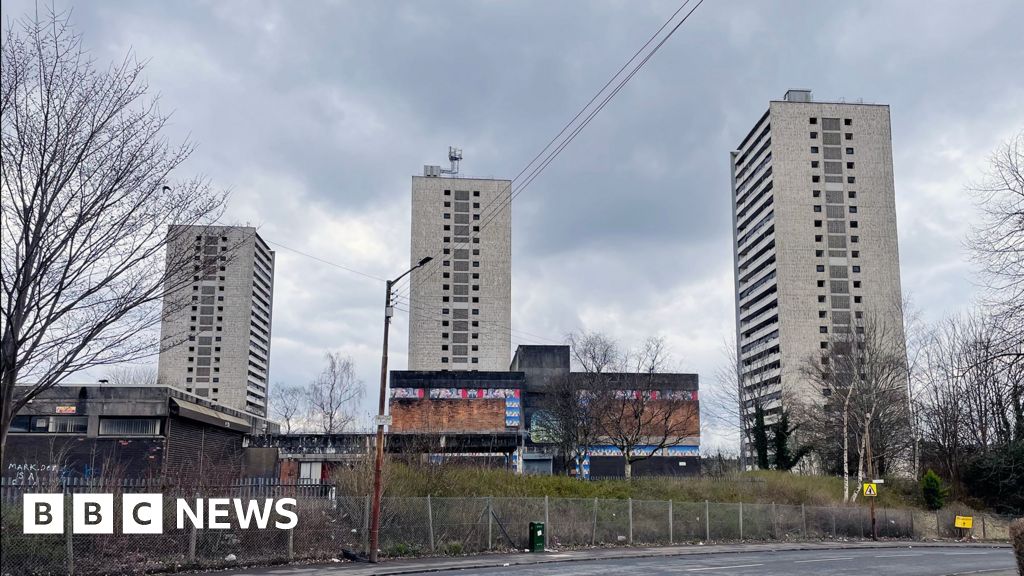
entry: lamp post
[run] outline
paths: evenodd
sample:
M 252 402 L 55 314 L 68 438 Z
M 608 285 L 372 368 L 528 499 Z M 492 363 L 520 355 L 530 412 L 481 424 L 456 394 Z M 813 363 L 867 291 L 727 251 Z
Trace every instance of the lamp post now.
M 382 488 L 382 469 L 384 454 L 384 436 L 387 381 L 388 345 L 390 320 L 394 311 L 392 304 L 392 288 L 400 280 L 414 270 L 423 266 L 433 259 L 429 256 L 422 259 L 414 266 L 393 280 L 386 281 L 386 292 L 382 356 L 380 378 L 379 404 L 375 448 L 375 456 L 373 494 L 370 523 L 369 548 L 369 562 L 376 563 L 379 539 L 380 511 Z

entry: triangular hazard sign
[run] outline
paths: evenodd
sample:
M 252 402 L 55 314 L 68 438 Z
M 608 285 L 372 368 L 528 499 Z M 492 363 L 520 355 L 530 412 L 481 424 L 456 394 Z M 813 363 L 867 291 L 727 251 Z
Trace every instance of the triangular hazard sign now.
M 876 490 L 874 485 L 872 484 L 866 484 L 864 487 L 864 495 L 867 496 L 876 496 Z

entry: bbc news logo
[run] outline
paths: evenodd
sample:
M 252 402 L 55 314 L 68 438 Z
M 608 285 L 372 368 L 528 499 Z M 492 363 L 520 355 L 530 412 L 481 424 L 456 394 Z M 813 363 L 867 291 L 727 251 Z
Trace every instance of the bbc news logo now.
M 196 499 L 194 503 L 179 497 L 175 502 L 175 516 L 177 530 L 193 527 L 200 529 L 232 529 L 230 519 L 233 514 L 239 528 L 247 529 L 253 526 L 258 529 L 266 529 L 272 525 L 275 529 L 290 530 L 297 526 L 296 500 L 292 498 L 249 500 L 222 498 Z M 121 525 L 123 534 L 161 534 L 164 530 L 164 516 L 163 495 L 158 493 L 121 494 Z M 115 513 L 114 494 L 72 494 L 72 534 L 114 534 Z M 23 494 L 23 534 L 64 534 L 65 498 L 63 494 Z M 271 518 L 275 513 L 279 518 L 272 523 Z

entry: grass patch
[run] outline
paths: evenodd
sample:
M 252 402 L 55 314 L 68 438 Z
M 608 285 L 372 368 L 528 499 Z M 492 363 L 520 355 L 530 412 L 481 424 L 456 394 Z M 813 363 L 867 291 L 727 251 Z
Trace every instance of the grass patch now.
M 639 477 L 629 481 L 613 479 L 583 481 L 563 476 L 523 476 L 502 470 L 453 466 L 414 466 L 392 462 L 387 473 L 387 496 L 422 497 L 429 495 L 436 497 L 529 497 L 669 500 L 684 502 L 767 503 L 825 506 L 842 503 L 842 480 L 837 477 L 807 476 L 775 471 L 760 471 L 744 473 L 724 478 Z M 915 482 L 891 478 L 880 489 L 876 504 L 883 507 L 915 507 L 921 503 Z

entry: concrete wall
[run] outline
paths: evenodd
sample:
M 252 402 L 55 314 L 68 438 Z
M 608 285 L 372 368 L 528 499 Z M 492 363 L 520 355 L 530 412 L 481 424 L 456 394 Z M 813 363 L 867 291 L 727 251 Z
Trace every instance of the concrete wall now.
M 491 371 L 508 369 L 511 349 L 511 208 L 495 211 L 509 191 L 510 181 L 466 178 L 412 177 L 412 203 L 411 262 L 415 263 L 430 255 L 436 260 L 412 273 L 409 283 L 409 354 L 408 366 L 410 370 L 478 370 Z M 467 345 L 467 363 L 456 363 L 453 347 L 461 344 L 455 341 L 455 312 L 458 308 L 469 310 L 467 320 L 478 324 L 469 327 Z M 469 232 L 465 237 L 456 235 L 455 194 L 460 191 L 469 193 Z M 479 289 L 469 290 L 466 303 L 456 302 L 455 286 L 458 273 L 468 274 L 469 279 L 465 284 Z M 464 272 L 457 271 L 456 250 L 469 250 L 468 267 Z M 476 236 L 479 243 L 460 244 L 454 240 L 458 237 L 468 238 Z M 473 226 L 480 226 L 480 232 L 473 232 Z

